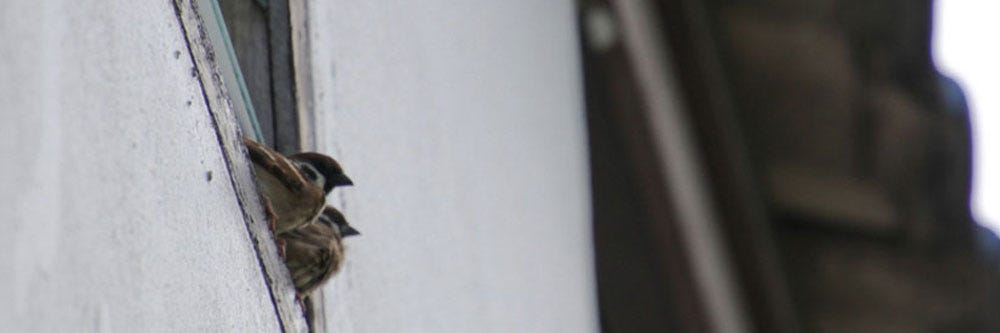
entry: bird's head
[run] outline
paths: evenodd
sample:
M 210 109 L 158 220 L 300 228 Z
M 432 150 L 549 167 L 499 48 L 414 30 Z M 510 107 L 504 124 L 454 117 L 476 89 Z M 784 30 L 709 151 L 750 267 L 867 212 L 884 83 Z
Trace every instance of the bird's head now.
M 327 195 L 335 186 L 348 186 L 353 185 L 352 180 L 345 175 L 342 168 L 333 158 L 319 153 L 311 152 L 304 152 L 289 156 L 290 160 L 294 161 L 304 176 L 315 184 L 323 189 Z
M 355 229 L 348 224 L 346 219 L 341 212 L 334 208 L 327 205 L 318 218 L 318 222 L 326 224 L 335 230 L 342 238 L 345 237 L 360 235 L 360 232 Z

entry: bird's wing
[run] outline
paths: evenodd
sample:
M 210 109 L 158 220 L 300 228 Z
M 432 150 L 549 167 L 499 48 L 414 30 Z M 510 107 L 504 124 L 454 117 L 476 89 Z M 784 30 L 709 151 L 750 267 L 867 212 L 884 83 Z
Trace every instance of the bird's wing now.
M 252 162 L 257 166 L 269 173 L 291 190 L 299 191 L 305 187 L 307 182 L 301 175 L 290 161 L 279 153 L 250 139 L 244 137 L 243 140 Z
M 295 269 L 291 269 L 295 285 L 304 293 L 308 293 L 323 283 L 331 276 L 337 266 L 332 263 L 334 259 L 330 251 L 324 247 L 311 247 L 311 254 L 301 257 L 295 265 Z

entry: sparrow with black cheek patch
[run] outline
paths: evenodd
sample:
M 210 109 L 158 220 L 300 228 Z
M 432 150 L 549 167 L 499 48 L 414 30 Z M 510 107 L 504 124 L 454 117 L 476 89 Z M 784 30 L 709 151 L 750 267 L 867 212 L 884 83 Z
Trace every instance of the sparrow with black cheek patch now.
M 274 214 L 273 229 L 276 234 L 287 232 L 311 223 L 325 206 L 325 195 L 337 186 L 353 185 L 352 181 L 345 175 L 340 165 L 333 159 L 325 155 L 312 152 L 298 153 L 288 157 L 249 139 L 243 138 L 254 166 L 254 171 L 269 210 L 269 215 Z
M 327 205 L 318 217 L 316 222 L 277 236 L 286 242 L 286 251 L 285 262 L 299 295 L 306 296 L 325 282 L 339 270 L 344 260 L 343 238 L 361 234 L 349 225 L 340 211 Z

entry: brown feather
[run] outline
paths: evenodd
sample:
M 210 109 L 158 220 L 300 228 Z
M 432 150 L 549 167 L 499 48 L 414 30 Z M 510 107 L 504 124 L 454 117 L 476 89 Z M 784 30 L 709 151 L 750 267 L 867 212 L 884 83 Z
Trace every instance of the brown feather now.
M 244 142 L 248 150 L 249 156 L 254 165 L 254 169 L 262 194 L 268 198 L 271 207 L 277 218 L 274 224 L 276 233 L 287 232 L 311 223 L 320 212 L 325 204 L 325 194 L 322 188 L 312 182 L 307 181 L 301 174 L 298 167 L 279 153 L 254 141 L 244 138 Z
M 297 168 L 286 158 L 278 152 L 249 139 L 244 138 L 244 142 L 248 150 L 252 162 L 259 168 L 264 170 L 274 176 L 286 186 L 291 189 L 299 190 L 310 183 L 297 171 Z
M 333 208 L 328 206 L 317 222 L 313 223 L 292 231 L 279 235 L 286 243 L 286 254 L 285 261 L 297 290 L 301 294 L 306 295 L 322 285 L 332 276 L 338 272 L 343 262 L 343 247 L 337 226 L 333 225 L 330 215 Z

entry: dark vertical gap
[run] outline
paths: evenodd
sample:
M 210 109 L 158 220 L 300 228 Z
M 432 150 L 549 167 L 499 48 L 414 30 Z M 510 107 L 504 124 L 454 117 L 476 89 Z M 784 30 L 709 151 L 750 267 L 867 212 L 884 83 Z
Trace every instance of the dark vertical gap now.
M 269 0 L 266 7 L 257 2 L 237 0 L 219 0 L 232 41 L 258 120 L 261 125 L 262 135 L 267 144 L 280 152 L 287 154 L 300 151 L 299 120 L 295 91 L 294 68 L 292 48 L 289 5 L 287 0 Z
M 594 236 L 600 318 L 603 332 L 706 332 L 710 330 L 707 315 L 693 276 L 685 242 L 677 224 L 677 218 L 658 157 L 660 153 L 653 144 L 645 116 L 646 109 L 627 54 L 621 43 L 607 50 L 595 50 L 589 47 L 585 37 L 582 41 L 585 82 L 586 109 L 589 137 L 594 223 Z M 609 7 L 606 2 L 590 0 L 578 17 L 582 20 L 589 8 L 596 6 Z M 580 31 L 587 31 L 582 21 Z
M 781 261 L 777 254 L 777 247 L 761 190 L 759 170 L 755 170 L 749 140 L 743 133 L 735 100 L 729 91 L 729 81 L 723 59 L 728 53 L 718 45 L 715 15 L 720 12 L 720 1 L 658 0 L 654 6 L 672 57 L 673 69 L 678 77 L 686 113 L 696 137 L 694 142 L 704 164 L 714 208 L 719 215 L 727 252 L 733 257 L 738 286 L 746 301 L 743 306 L 748 313 L 751 326 L 757 332 L 798 332 L 798 326 Z
M 238 59 L 240 69 L 243 75 L 258 121 L 261 125 L 262 135 L 266 144 L 274 145 L 276 133 L 271 88 L 272 75 L 270 57 L 269 31 L 267 17 L 267 9 L 252 1 L 238 0 L 218 0 L 232 44 Z
M 271 86 L 275 133 L 274 146 L 279 152 L 287 154 L 301 151 L 301 146 L 299 134 L 299 120 L 295 94 L 294 67 L 292 53 L 290 15 L 288 0 L 271 0 L 269 4 L 267 15 L 270 41 Z

